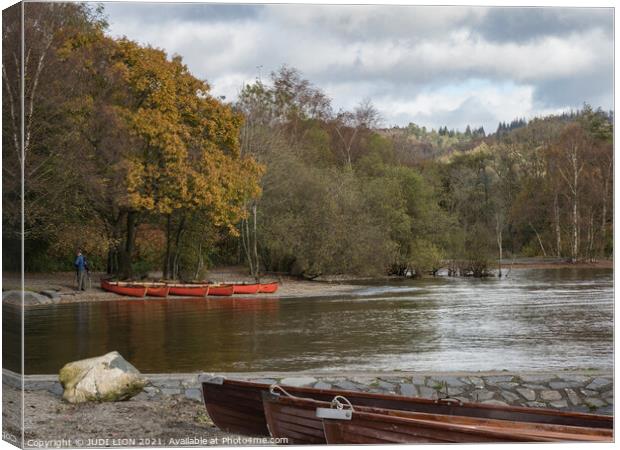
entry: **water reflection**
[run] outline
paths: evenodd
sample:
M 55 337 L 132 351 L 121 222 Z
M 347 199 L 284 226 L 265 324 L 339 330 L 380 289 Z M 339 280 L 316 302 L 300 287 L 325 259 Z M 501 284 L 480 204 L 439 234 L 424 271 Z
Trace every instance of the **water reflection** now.
M 28 310 L 26 316 L 26 373 L 54 373 L 66 362 L 117 350 L 144 372 L 300 370 L 457 370 L 595 368 L 612 368 L 613 278 L 610 270 L 540 270 L 535 271 L 516 271 L 507 279 L 471 280 L 446 278 L 361 286 L 356 298 L 282 299 L 271 297 L 212 299 L 169 299 L 130 300 L 118 302 L 47 306 Z M 4 338 L 15 330 L 5 319 Z M 5 365 L 12 368 L 18 359 L 9 356 Z

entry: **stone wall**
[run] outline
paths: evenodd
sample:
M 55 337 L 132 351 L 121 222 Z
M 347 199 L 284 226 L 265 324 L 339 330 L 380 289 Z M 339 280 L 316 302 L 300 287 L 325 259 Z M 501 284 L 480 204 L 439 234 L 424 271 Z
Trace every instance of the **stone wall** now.
M 319 388 L 388 393 L 434 399 L 449 396 L 465 402 L 479 402 L 488 404 L 539 407 L 613 415 L 613 374 L 606 372 L 571 372 L 536 374 L 514 373 L 477 373 L 437 373 L 341 374 L 271 373 L 250 374 L 238 373 L 216 375 L 230 378 L 293 386 L 306 386 Z M 181 395 L 196 401 L 202 401 L 199 374 L 145 374 L 150 382 L 136 398 L 141 399 L 158 400 L 165 396 Z M 62 395 L 62 388 L 55 376 L 30 375 L 25 377 L 25 389 L 30 390 L 47 390 L 58 395 Z M 7 381 L 6 369 L 2 379 Z

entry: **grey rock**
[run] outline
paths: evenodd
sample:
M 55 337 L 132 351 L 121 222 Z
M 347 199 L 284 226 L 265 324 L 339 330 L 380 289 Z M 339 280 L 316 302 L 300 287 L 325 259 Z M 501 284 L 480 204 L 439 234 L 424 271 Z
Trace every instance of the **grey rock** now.
M 607 415 L 613 415 L 614 413 L 614 409 L 613 405 L 608 405 L 597 409 L 596 413 L 597 412 L 598 414 Z
M 425 385 L 426 383 L 426 378 L 428 377 L 422 376 L 417 375 L 412 377 L 411 378 L 411 383 L 417 385 Z
M 510 403 L 514 403 L 521 399 L 520 398 L 518 395 L 508 391 L 505 391 L 501 393 L 501 395 L 504 399 Z
M 167 389 L 176 388 L 180 388 L 180 382 L 175 380 L 154 380 L 156 381 L 152 381 L 152 385 L 155 386 L 159 388 L 169 388 Z
M 287 386 L 300 387 L 305 386 L 309 386 L 317 382 L 316 378 L 310 377 L 288 377 L 290 378 L 285 378 L 281 380 L 280 384 Z
M 561 400 L 562 396 L 559 392 L 551 390 L 545 390 L 540 393 L 540 395 L 543 400 L 550 401 L 554 401 Z
M 431 383 L 430 381 L 431 386 L 432 386 L 438 383 L 440 384 L 445 383 L 449 386 L 462 386 L 466 384 L 457 377 L 433 377 Z
M 23 306 L 45 305 L 55 303 L 51 298 L 41 294 L 28 291 L 24 291 L 23 301 Z M 10 290 L 8 291 L 4 291 L 2 294 L 3 303 L 7 303 L 15 305 L 20 306 L 22 305 L 22 295 L 21 291 L 17 290 Z
M 552 389 L 564 389 L 570 387 L 575 387 L 573 384 L 565 382 L 566 381 L 554 381 L 549 383 L 549 387 Z
M 584 396 L 588 397 L 592 397 L 598 395 L 598 393 L 599 392 L 586 389 L 580 389 L 580 391 Z
M 508 376 L 494 376 L 484 377 L 485 381 L 490 384 L 494 384 L 506 382 L 511 382 L 514 376 L 510 375 L 506 375 Z
M 459 387 L 454 387 L 450 386 L 449 388 L 448 386 L 448 395 L 451 396 L 456 396 L 462 394 L 464 391 L 465 390 Z M 445 390 L 440 391 L 443 392 L 445 392 Z
M 61 298 L 60 294 L 56 291 L 52 290 L 44 290 L 39 293 L 51 299 L 54 303 L 58 303 L 61 299 Z
M 562 400 L 558 401 L 550 402 L 549 405 L 553 408 L 560 409 L 569 407 L 566 401 L 567 400 Z
M 61 384 L 57 382 L 55 382 L 46 390 L 49 392 L 59 397 L 63 395 L 64 390 Z
M 483 390 L 477 390 L 473 391 L 472 396 L 473 399 L 478 402 L 483 402 L 492 399 L 494 396 L 494 392 L 482 389 Z
M 339 381 L 334 384 L 337 388 L 345 390 L 358 391 L 362 390 L 360 386 L 347 380 L 342 380 L 344 381 Z
M 331 389 L 332 387 L 332 385 L 323 381 L 318 381 L 314 386 L 314 388 L 319 389 Z
M 130 401 L 144 401 L 149 400 L 149 397 L 147 393 L 145 392 L 140 392 L 140 393 L 130 399 Z
M 181 394 L 181 389 L 179 388 L 163 388 L 162 387 L 161 392 L 163 395 L 177 395 Z
M 187 389 L 185 392 L 185 397 L 190 400 L 193 400 L 201 402 L 203 401 L 202 392 L 200 389 L 192 388 L 191 389 Z
M 539 383 L 537 384 L 548 382 L 556 378 L 554 376 L 546 375 L 520 375 L 519 377 L 523 382 L 530 383 Z
M 472 384 L 477 387 L 484 387 L 484 381 L 482 378 L 478 377 L 468 377 L 467 380 L 469 380 L 470 384 Z
M 413 385 L 411 384 L 404 383 L 400 384 L 400 394 L 404 396 L 412 397 L 416 397 L 418 394 L 417 388 Z
M 147 386 L 143 388 L 143 391 L 147 393 L 148 394 L 155 394 L 159 393 L 159 389 L 154 386 Z
M 516 391 L 524 398 L 529 401 L 534 401 L 536 398 L 536 393 L 534 390 L 525 388 L 517 388 Z
M 396 387 L 396 385 L 392 383 L 387 382 L 382 380 L 379 380 L 376 382 L 378 387 L 384 390 L 391 391 L 395 391 Z
M 608 387 L 608 386 L 612 384 L 611 380 L 606 378 L 596 377 L 588 386 L 587 384 L 586 389 L 591 390 L 601 390 Z
M 613 389 L 606 391 L 601 393 L 601 396 L 605 398 L 613 398 L 614 394 L 614 393 Z
M 512 390 L 518 386 L 520 385 L 517 383 L 511 382 L 507 382 L 505 383 L 498 383 L 497 386 L 502 389 L 507 390 Z
M 582 402 L 580 398 L 576 392 L 572 389 L 565 389 L 565 391 L 569 400 L 572 405 L 578 405 L 582 404 Z
M 572 375 L 568 374 L 570 375 L 565 375 L 562 377 L 565 381 L 577 384 L 578 383 L 581 385 L 583 385 L 591 379 L 591 377 L 582 375 Z
M 425 386 L 420 386 L 419 388 L 420 392 L 420 396 L 423 398 L 431 399 L 433 398 L 437 398 L 437 391 L 429 387 Z
M 527 383 L 529 384 L 524 384 L 523 387 L 524 387 L 535 390 L 541 390 L 548 389 L 547 387 L 539 384 L 533 384 Z
M 494 405 L 501 406 L 509 406 L 508 404 L 502 401 L 496 400 L 488 400 L 481 402 L 484 404 Z

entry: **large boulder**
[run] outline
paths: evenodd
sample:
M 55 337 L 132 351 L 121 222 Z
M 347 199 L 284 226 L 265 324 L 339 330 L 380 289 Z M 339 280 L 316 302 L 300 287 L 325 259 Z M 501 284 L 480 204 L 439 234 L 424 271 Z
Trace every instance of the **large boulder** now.
M 75 403 L 94 401 L 117 401 L 126 400 L 139 393 L 148 382 L 135 367 L 125 360 L 116 350 L 102 356 L 68 363 L 59 371 L 59 380 L 64 389 L 63 398 L 66 402 Z

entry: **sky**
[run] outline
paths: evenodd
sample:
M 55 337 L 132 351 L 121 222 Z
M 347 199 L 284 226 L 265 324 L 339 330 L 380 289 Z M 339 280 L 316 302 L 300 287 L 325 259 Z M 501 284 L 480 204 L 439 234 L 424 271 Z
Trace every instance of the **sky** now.
M 613 10 L 609 8 L 544 8 L 436 6 L 308 5 L 119 3 L 104 3 L 111 36 L 128 38 L 181 56 L 194 75 L 209 82 L 213 94 L 234 101 L 243 86 L 256 80 L 269 81 L 270 73 L 285 65 L 298 69 L 302 75 L 331 98 L 334 110 L 354 108 L 368 98 L 380 112 L 383 126 L 405 126 L 410 122 L 433 128 L 443 126 L 464 130 L 466 125 L 483 126 L 487 132 L 495 131 L 499 122 L 550 114 L 580 108 L 584 102 L 608 110 L 613 109 Z

